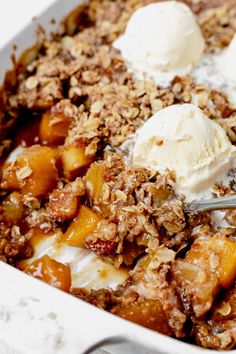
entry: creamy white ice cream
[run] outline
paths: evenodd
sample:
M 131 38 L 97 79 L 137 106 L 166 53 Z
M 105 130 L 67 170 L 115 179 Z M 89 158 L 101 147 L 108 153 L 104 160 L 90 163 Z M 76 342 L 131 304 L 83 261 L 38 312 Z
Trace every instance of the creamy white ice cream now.
M 218 67 L 219 70 L 226 79 L 234 81 L 236 84 L 236 34 L 235 34 L 230 44 L 223 52 L 220 56 L 217 61 Z
M 226 49 L 222 50 L 217 49 L 214 53 L 204 53 L 198 65 L 194 69 L 191 73 L 192 78 L 193 77 L 197 84 L 203 85 L 212 89 L 220 91 L 226 95 L 229 101 L 235 106 L 236 104 L 236 64 L 235 66 L 236 58 L 236 34 L 235 34 L 230 44 Z
M 115 41 L 114 46 L 120 50 L 124 58 L 131 64 L 133 69 L 138 73 L 145 74 L 152 77 L 157 80 L 162 78 L 161 74 L 164 73 L 173 78 L 176 74 L 184 74 L 189 72 L 193 66 L 197 64 L 203 52 L 205 44 L 201 31 L 195 19 L 194 15 L 188 6 L 180 2 L 174 1 L 163 2 L 150 4 L 139 9 L 133 14 L 129 21 L 124 34 L 119 39 Z
M 202 195 L 226 172 L 232 167 L 233 160 L 236 155 L 236 149 L 230 142 L 223 129 L 216 123 L 208 118 L 204 114 L 197 106 L 190 104 L 185 104 L 181 105 L 173 105 L 162 110 L 151 117 L 143 126 L 139 131 L 134 147 L 133 160 L 135 166 L 150 168 L 161 172 L 167 169 L 175 170 L 176 176 L 176 189 L 177 193 L 184 194 L 187 200 L 194 199 L 198 194 Z

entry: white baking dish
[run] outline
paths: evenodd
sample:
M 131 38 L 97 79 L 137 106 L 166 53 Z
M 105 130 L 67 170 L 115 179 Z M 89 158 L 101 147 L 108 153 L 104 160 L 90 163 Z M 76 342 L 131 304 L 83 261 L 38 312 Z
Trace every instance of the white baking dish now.
M 76 354 L 88 352 L 99 344 L 107 342 L 113 343 L 125 341 L 135 342 L 137 346 L 129 346 L 129 353 L 139 354 L 143 353 L 176 354 L 212 354 L 220 352 L 200 348 L 168 337 L 131 323 L 90 305 L 25 274 L 4 263 L 0 262 L 0 354 Z M 0 81 L 2 81 L 6 70 L 11 68 L 10 56 L 12 52 L 13 44 L 17 45 L 17 57 L 24 50 L 35 43 L 35 31 L 39 23 L 50 33 L 59 23 L 64 16 L 83 1 L 77 0 L 55 0 L 53 4 L 35 21 L 31 23 L 17 36 L 0 51 Z M 114 352 L 128 354 L 128 349 L 123 347 L 117 347 L 113 345 Z M 56 21 L 56 25 L 49 22 L 53 17 Z M 235 349 L 229 353 L 236 353 Z

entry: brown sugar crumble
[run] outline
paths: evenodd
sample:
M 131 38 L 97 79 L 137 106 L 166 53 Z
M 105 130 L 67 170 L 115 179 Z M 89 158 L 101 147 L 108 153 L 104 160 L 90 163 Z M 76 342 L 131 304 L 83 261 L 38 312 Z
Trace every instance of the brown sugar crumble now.
M 25 63 L 6 75 L 5 83 L 0 91 L 1 156 L 2 166 L 0 190 L 0 259 L 13 265 L 34 276 L 40 261 L 43 270 L 40 279 L 110 312 L 164 334 L 208 348 L 222 350 L 236 348 L 236 236 L 235 232 L 236 218 L 235 211 L 227 211 L 225 217 L 230 227 L 219 229 L 212 222 L 211 213 L 185 215 L 183 208 L 183 199 L 175 194 L 175 175 L 171 170 L 161 174 L 142 168 L 135 168 L 127 164 L 127 151 L 138 128 L 156 112 L 175 103 L 196 103 L 210 119 L 216 120 L 224 129 L 232 143 L 236 144 L 236 109 L 224 93 L 196 83 L 190 76 L 175 77 L 168 88 L 163 88 L 151 81 L 137 81 L 128 70 L 119 52 L 111 44 L 122 34 L 132 13 L 140 7 L 156 1 L 152 0 L 91 0 L 88 5 L 82 6 L 65 21 L 65 34 L 50 40 L 44 40 L 40 48 L 27 52 Z M 72 287 L 69 265 L 60 264 L 47 255 L 27 266 L 25 262 L 34 254 L 34 247 L 38 240 L 48 237 L 54 233 L 59 234 L 59 241 L 71 246 L 86 248 L 117 269 L 124 267 L 129 271 L 129 278 L 115 290 L 109 289 L 90 290 Z M 206 52 L 213 52 L 229 44 L 236 30 L 236 2 L 232 0 L 185 0 L 196 15 L 206 41 Z M 229 186 L 215 185 L 215 193 L 222 195 L 235 193 L 235 171 L 231 171 L 232 179 Z M 22 139 L 17 129 L 24 124 L 26 130 L 30 123 L 35 125 L 37 144 L 32 144 L 32 129 Z M 23 147 L 13 162 L 9 162 L 8 154 L 17 147 L 15 140 Z

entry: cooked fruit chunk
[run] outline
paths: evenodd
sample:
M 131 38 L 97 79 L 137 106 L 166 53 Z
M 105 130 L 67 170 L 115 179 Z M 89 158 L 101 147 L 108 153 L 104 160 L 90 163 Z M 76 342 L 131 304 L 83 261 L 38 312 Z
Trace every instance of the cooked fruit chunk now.
M 177 260 L 173 267 L 173 275 L 174 279 L 180 288 L 180 293 L 182 297 L 186 303 L 186 308 L 192 308 L 196 316 L 199 317 L 203 316 L 211 307 L 217 290 L 217 279 L 216 275 L 212 274 L 208 269 L 203 269 L 196 265 L 190 263 L 183 260 Z
M 84 206 L 81 206 L 79 210 L 78 216 L 76 218 L 70 225 L 63 237 L 63 241 L 72 246 L 79 247 L 83 247 L 85 238 L 94 231 L 100 219 L 98 215 L 88 208 Z
M 81 144 L 76 146 L 74 145 L 66 145 L 62 147 L 61 154 L 63 169 L 65 177 L 69 178 L 70 179 L 78 173 L 81 168 L 86 166 L 90 164 L 92 160 L 91 157 L 87 156 L 85 153 L 86 146 L 83 144 Z
M 43 115 L 42 119 L 40 123 L 40 131 L 39 133 L 41 141 L 45 143 L 52 144 L 62 144 L 64 141 L 67 135 L 70 124 L 70 120 L 69 118 L 62 115 L 56 115 L 51 112 L 52 111 L 48 111 L 43 114 Z
M 57 157 L 57 152 L 49 147 L 43 147 L 39 145 L 35 145 L 26 149 L 22 153 L 18 155 L 15 161 L 3 170 L 3 176 L 1 186 L 4 189 L 12 190 L 16 189 L 21 190 L 24 195 L 30 193 L 34 196 L 39 196 L 47 194 L 49 192 L 56 186 L 58 175 L 57 169 L 55 165 Z
M 229 350 L 235 348 L 235 332 L 236 310 L 236 286 L 220 297 L 219 301 L 215 305 L 208 321 L 196 321 L 194 325 L 193 331 L 195 335 L 197 343 L 203 346 L 203 347 L 220 350 Z
M 176 282 L 180 287 L 180 292 L 182 292 L 183 298 L 187 299 L 188 305 L 192 306 L 196 316 L 199 317 L 203 316 L 211 307 L 216 295 L 221 288 L 229 288 L 233 283 L 236 276 L 236 243 L 232 240 L 222 235 L 204 239 L 199 239 L 195 241 L 186 256 L 184 260 L 177 260 L 173 267 L 173 275 Z
M 89 195 L 95 203 L 99 203 L 100 200 L 102 196 L 102 192 L 103 188 L 105 171 L 106 169 L 103 163 L 99 163 L 95 162 L 90 167 L 87 172 L 85 179 L 86 188 L 88 192 Z
M 84 185 L 81 178 L 77 178 L 74 182 L 67 183 L 62 189 L 55 189 L 49 197 L 48 210 L 53 219 L 55 219 L 58 221 L 65 221 L 73 218 L 77 215 L 80 202 L 79 197 L 83 195 L 85 190 Z
M 47 283 L 60 289 L 65 291 L 69 291 L 71 283 L 71 278 L 70 267 L 56 261 L 48 256 L 46 255 L 36 260 L 29 265 L 24 269 L 25 272 Z
M 157 300 L 141 299 L 137 301 L 123 306 L 121 305 L 114 308 L 112 312 L 125 319 L 154 330 L 167 335 L 173 335 L 170 326 L 169 328 L 168 320 L 164 311 L 159 301 Z
M 190 250 L 186 256 L 186 260 L 203 268 L 208 270 L 217 275 L 219 286 L 223 288 L 227 288 L 231 286 L 235 279 L 236 275 L 236 242 L 224 236 L 219 237 L 215 236 L 208 239 L 204 240 L 195 241 Z
M 40 245 L 44 240 L 48 242 L 48 247 L 52 246 L 54 241 L 54 239 L 59 239 L 61 236 L 61 230 L 57 230 L 46 232 L 46 230 L 42 230 L 39 228 L 33 228 L 29 231 L 28 235 L 30 236 L 29 243 L 34 251 L 34 257 L 39 258 L 42 252 Z M 27 263 L 30 260 L 26 260 Z
M 22 217 L 24 213 L 24 207 L 21 194 L 17 192 L 13 192 L 4 200 L 2 205 L 5 219 L 10 222 L 13 223 L 17 223 Z

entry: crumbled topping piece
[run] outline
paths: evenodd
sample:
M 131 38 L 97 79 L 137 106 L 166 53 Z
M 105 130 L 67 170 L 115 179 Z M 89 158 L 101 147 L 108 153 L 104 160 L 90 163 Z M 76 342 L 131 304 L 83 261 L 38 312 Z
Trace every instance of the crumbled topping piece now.
M 49 202 L 47 208 L 51 217 L 56 220 L 62 222 L 69 220 L 76 217 L 78 211 L 79 205 L 79 197 L 85 194 L 85 188 L 81 178 L 77 178 L 75 181 L 68 183 L 61 189 L 55 189 L 51 194 L 49 198 Z

